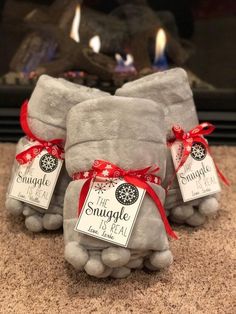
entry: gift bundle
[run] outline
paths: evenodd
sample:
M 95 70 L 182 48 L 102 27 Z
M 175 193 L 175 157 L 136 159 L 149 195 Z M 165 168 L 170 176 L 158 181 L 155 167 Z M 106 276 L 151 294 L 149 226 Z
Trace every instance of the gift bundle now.
M 23 104 L 20 117 L 25 136 L 19 140 L 16 150 L 16 156 L 6 198 L 6 208 L 14 215 L 24 215 L 26 228 L 33 232 L 58 229 L 63 225 L 65 248 L 65 259 L 77 270 L 98 278 L 126 278 L 135 269 L 146 268 L 153 271 L 162 269 L 171 265 L 173 261 L 169 240 L 178 238 L 170 225 L 170 221 L 197 226 L 203 224 L 207 216 L 215 215 L 219 208 L 218 200 L 220 188 L 218 176 L 227 184 L 227 180 L 219 170 L 212 157 L 208 143 L 204 136 L 213 132 L 214 126 L 207 122 L 199 124 L 191 92 L 185 71 L 179 68 L 157 73 L 126 84 L 117 90 L 115 96 L 93 89 L 73 84 L 62 79 L 56 79 L 45 75 L 41 76 L 29 101 Z
M 33 232 L 40 232 L 44 229 L 49 230 L 56 230 L 63 226 L 63 209 L 64 195 L 70 179 L 63 164 L 50 202 L 50 206 L 46 210 L 38 206 L 38 198 L 42 198 L 41 186 L 37 185 L 37 190 L 35 195 L 29 195 L 30 201 L 24 202 L 25 194 L 20 197 L 13 197 L 9 194 L 13 179 L 19 165 L 24 162 L 26 171 L 29 164 L 44 147 L 49 154 L 48 159 L 45 159 L 45 173 L 50 173 L 50 160 L 52 168 L 54 163 L 58 164 L 57 159 L 63 160 L 64 146 L 66 135 L 66 116 L 70 109 L 75 105 L 90 98 L 97 98 L 106 95 L 106 93 L 96 90 L 74 84 L 62 79 L 57 79 L 42 75 L 39 79 L 29 101 L 23 104 L 21 114 L 21 124 L 26 136 L 20 139 L 17 145 L 16 152 L 16 159 L 13 165 L 12 173 L 5 204 L 7 209 L 15 216 L 25 215 L 25 224 L 28 229 Z M 54 155 L 54 150 L 59 151 L 59 158 L 55 158 L 49 157 Z M 21 194 L 21 185 L 18 190 L 17 195 Z M 18 180 L 23 180 L 22 174 Z M 24 175 L 25 180 L 28 178 Z M 29 173 L 28 177 L 32 177 Z
M 171 130 L 175 126 L 180 126 L 184 130 L 189 131 L 198 125 L 199 123 L 193 99 L 192 92 L 189 85 L 186 73 L 183 69 L 175 69 L 168 71 L 162 72 L 145 77 L 136 81 L 125 84 L 124 86 L 116 91 L 116 95 L 149 99 L 161 104 L 165 114 L 165 119 L 166 133 L 165 137 L 167 142 L 176 136 L 175 130 Z M 183 202 L 177 178 L 175 177 L 168 191 L 165 203 L 165 207 L 170 213 L 170 219 L 179 223 L 186 223 L 192 226 L 197 226 L 203 224 L 206 216 L 214 215 L 219 210 L 218 195 L 215 194 L 184 203 Z M 167 188 L 175 171 L 170 149 L 167 153 L 166 175 L 163 185 L 166 189 Z

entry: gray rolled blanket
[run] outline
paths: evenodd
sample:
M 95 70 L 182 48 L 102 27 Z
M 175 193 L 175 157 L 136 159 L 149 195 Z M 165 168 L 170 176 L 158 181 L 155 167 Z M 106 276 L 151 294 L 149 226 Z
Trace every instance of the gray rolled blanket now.
M 43 74 L 39 79 L 35 88 L 30 98 L 28 105 L 28 117 L 27 121 L 32 132 L 35 136 L 44 140 L 48 141 L 59 138 L 65 141 L 66 135 L 66 117 L 69 110 L 75 105 L 85 100 L 92 98 L 98 98 L 107 94 L 97 90 L 74 84 L 62 79 L 57 79 Z M 62 225 L 63 206 L 65 190 L 70 180 L 63 165 L 61 172 L 59 176 L 49 208 L 45 211 L 44 209 L 28 204 L 22 202 L 9 197 L 7 192 L 6 201 L 6 208 L 12 213 L 16 215 L 24 214 L 26 227 L 33 232 L 39 232 L 44 229 L 53 230 L 60 228 Z M 29 141 L 24 137 L 19 142 L 17 146 L 17 154 L 25 149 L 22 147 Z M 15 161 L 13 166 L 12 177 L 19 164 Z
M 65 150 L 67 170 L 71 177 L 76 172 L 90 170 L 94 161 L 98 159 L 108 161 L 126 170 L 143 168 L 156 164 L 161 168 L 156 175 L 165 178 L 166 156 L 164 115 L 160 106 L 152 101 L 130 98 L 109 96 L 103 98 L 88 100 L 72 108 L 68 114 L 67 123 L 67 137 Z M 64 207 L 64 223 L 65 257 L 76 269 L 84 269 L 88 274 L 98 277 L 105 277 L 110 275 L 114 277 L 126 277 L 132 268 L 142 267 L 144 262 L 154 269 L 166 267 L 172 262 L 172 255 L 169 248 L 166 232 L 158 210 L 152 199 L 146 194 L 142 204 L 127 248 L 112 245 L 108 242 L 82 234 L 74 230 L 78 217 L 78 202 L 81 190 L 85 180 L 81 179 L 70 183 L 66 191 Z M 150 184 L 163 203 L 165 198 L 165 192 L 161 185 Z
M 150 99 L 162 105 L 165 114 L 166 130 L 167 128 L 166 139 L 168 140 L 173 136 L 172 129 L 173 125 L 179 125 L 186 131 L 188 131 L 199 124 L 191 90 L 188 81 L 186 72 L 180 68 L 177 68 L 166 71 L 156 73 L 126 84 L 121 88 L 116 91 L 116 95 L 120 96 L 135 97 Z M 201 224 L 205 221 L 205 216 L 215 213 L 219 207 L 218 202 L 215 196 L 210 196 L 199 199 L 192 202 L 184 203 L 183 202 L 177 179 L 176 177 L 167 196 L 165 206 L 170 212 L 170 217 L 176 222 L 182 223 L 185 222 L 193 226 Z M 164 182 L 164 186 L 167 187 L 174 173 L 174 168 L 170 151 L 168 151 L 167 158 L 167 163 L 166 174 Z M 197 210 L 192 206 L 197 206 Z

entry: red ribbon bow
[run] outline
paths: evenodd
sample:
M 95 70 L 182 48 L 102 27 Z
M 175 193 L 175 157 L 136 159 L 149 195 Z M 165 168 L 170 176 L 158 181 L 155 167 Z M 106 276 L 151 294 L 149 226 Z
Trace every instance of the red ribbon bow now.
M 199 142 L 203 144 L 206 148 L 210 155 L 210 151 L 209 146 L 207 140 L 202 136 L 210 134 L 215 130 L 215 126 L 210 123 L 206 122 L 200 124 L 186 133 L 184 131 L 180 126 L 173 126 L 172 130 L 175 136 L 175 139 L 168 141 L 171 146 L 176 140 L 180 140 L 182 142 L 183 146 L 183 151 L 181 159 L 179 164 L 175 172 L 176 174 L 179 170 L 184 164 L 189 156 L 191 152 L 192 146 L 194 142 Z M 229 185 L 229 182 L 221 172 L 218 167 L 213 160 L 214 163 L 218 174 L 222 180 L 226 185 Z
M 82 188 L 80 195 L 78 209 L 78 217 L 80 214 L 82 209 L 88 193 L 90 188 L 91 181 L 95 180 L 95 177 L 110 178 L 116 178 L 121 177 L 127 182 L 145 190 L 146 190 L 155 203 L 158 209 L 166 230 L 167 234 L 173 238 L 178 239 L 177 235 L 174 232 L 168 222 L 165 212 L 165 210 L 159 198 L 155 192 L 152 188 L 148 183 L 149 182 L 160 185 L 161 181 L 160 177 L 155 176 L 154 174 L 159 168 L 157 167 L 151 170 L 151 166 L 143 169 L 133 170 L 125 170 L 107 161 L 99 160 L 95 160 L 91 170 L 84 172 L 78 172 L 73 175 L 73 180 L 83 179 L 87 179 Z
M 29 127 L 27 119 L 28 115 L 28 101 L 26 100 L 23 104 L 21 108 L 20 117 L 20 122 L 22 129 L 28 138 L 32 141 L 34 141 L 39 142 L 24 151 L 20 153 L 16 156 L 16 160 L 21 164 L 24 164 L 29 162 L 33 160 L 37 155 L 41 153 L 43 149 L 46 149 L 48 153 L 59 159 L 63 159 L 64 149 L 61 147 L 63 143 L 63 139 L 55 139 L 48 141 L 43 140 L 35 136 L 31 131 Z

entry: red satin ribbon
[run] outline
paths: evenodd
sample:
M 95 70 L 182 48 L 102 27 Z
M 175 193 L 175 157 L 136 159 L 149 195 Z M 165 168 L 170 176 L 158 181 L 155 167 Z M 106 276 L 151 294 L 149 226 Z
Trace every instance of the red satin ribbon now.
M 191 152 L 192 146 L 194 142 L 199 142 L 203 144 L 206 148 L 210 155 L 210 151 L 209 146 L 207 140 L 202 136 L 210 134 L 215 130 L 215 126 L 210 123 L 206 122 L 200 124 L 186 133 L 184 131 L 180 126 L 173 126 L 172 130 L 175 136 L 174 140 L 170 140 L 168 144 L 171 145 L 177 140 L 181 141 L 183 145 L 183 150 L 182 157 L 178 166 L 176 170 L 175 171 L 175 175 L 179 170 L 184 164 L 189 156 Z M 216 164 L 213 159 L 214 163 L 218 174 L 222 181 L 227 185 L 229 185 L 229 181 L 227 179 L 222 173 Z
M 107 161 L 99 160 L 95 160 L 91 170 L 84 172 L 79 172 L 73 175 L 73 180 L 83 179 L 87 179 L 84 184 L 81 191 L 79 200 L 78 211 L 78 217 L 80 214 L 82 209 L 88 193 L 89 191 L 91 182 L 97 177 L 106 178 L 116 178 L 121 177 L 127 182 L 145 190 L 146 190 L 155 203 L 158 209 L 166 230 L 167 234 L 174 239 L 178 239 L 177 235 L 174 232 L 168 222 L 165 212 L 165 210 L 159 198 L 155 192 L 152 188 L 148 183 L 160 184 L 161 182 L 160 177 L 156 177 L 154 174 L 159 168 L 150 169 L 153 167 L 148 167 L 143 169 L 135 170 L 125 170 Z
M 43 149 L 46 149 L 48 153 L 59 159 L 63 159 L 64 149 L 61 147 L 63 143 L 63 139 L 55 139 L 48 141 L 43 140 L 34 135 L 30 129 L 27 119 L 28 117 L 28 100 L 26 100 L 23 104 L 21 108 L 20 117 L 20 122 L 22 129 L 30 141 L 36 141 L 37 143 L 24 151 L 20 153 L 16 156 L 16 159 L 20 164 L 24 164 L 29 162 L 33 160 L 37 155 L 41 153 Z

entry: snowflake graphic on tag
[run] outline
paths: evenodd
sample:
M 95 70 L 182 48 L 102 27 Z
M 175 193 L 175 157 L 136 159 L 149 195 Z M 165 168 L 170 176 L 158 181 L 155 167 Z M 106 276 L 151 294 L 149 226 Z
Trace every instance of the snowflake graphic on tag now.
M 120 178 L 99 178 L 99 181 L 94 181 L 89 191 L 79 218 L 75 227 L 76 232 L 80 232 L 105 241 L 122 246 L 127 247 L 136 219 L 146 191 L 127 182 Z

